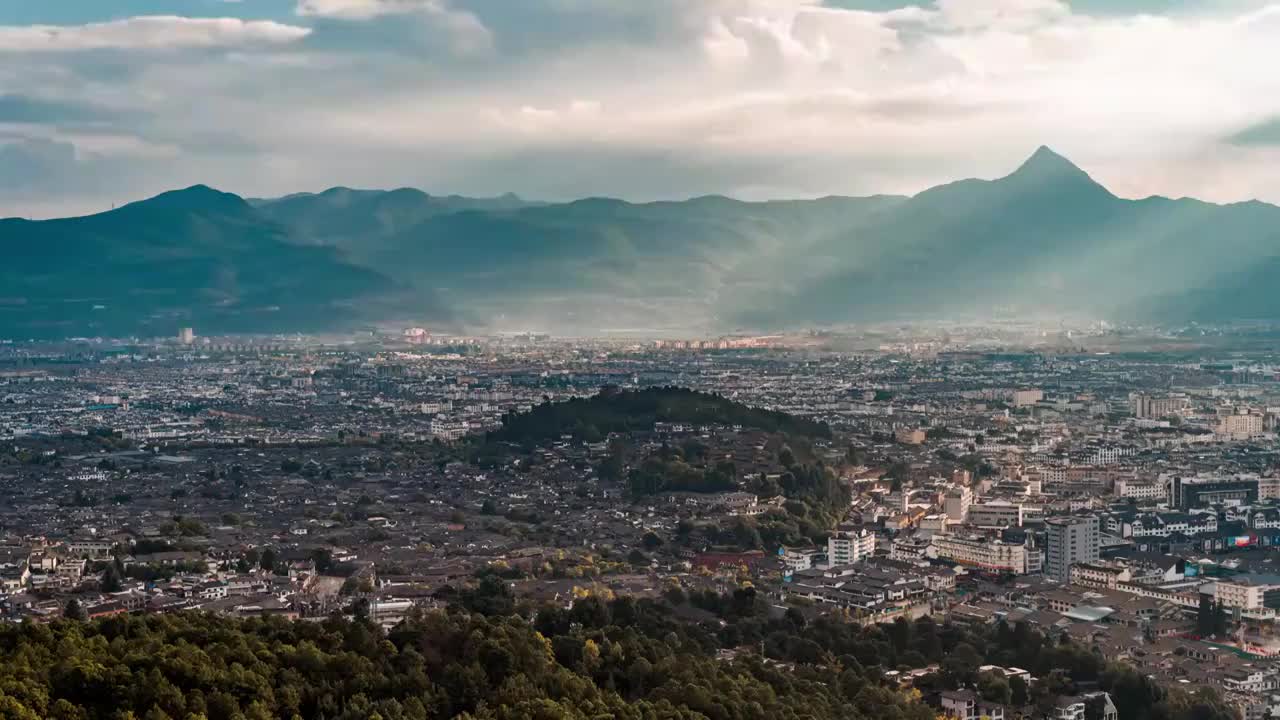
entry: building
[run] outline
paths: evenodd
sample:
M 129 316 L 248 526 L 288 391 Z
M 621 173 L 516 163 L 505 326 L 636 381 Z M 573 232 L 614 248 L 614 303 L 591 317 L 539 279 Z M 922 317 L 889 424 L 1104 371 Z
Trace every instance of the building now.
M 1025 407 L 1032 406 L 1040 402 L 1044 399 L 1044 394 L 1042 390 L 1036 389 L 1024 389 L 1012 392 L 1011 403 L 1014 407 Z
M 980 698 L 971 690 L 942 691 L 940 698 L 942 717 L 957 720 L 978 720 L 984 718 L 988 720 L 1005 720 L 1004 706 L 988 702 Z
M 1229 608 L 1238 608 L 1242 610 L 1258 610 L 1263 608 L 1280 609 L 1280 575 L 1236 575 L 1228 579 L 1221 579 L 1213 582 L 1213 595 L 1216 601 Z
M 1169 481 L 1169 503 L 1177 507 L 1184 509 L 1220 504 L 1233 506 L 1254 504 L 1259 498 L 1259 479 L 1255 476 L 1199 476 L 1186 478 L 1174 475 Z
M 1119 720 L 1118 711 L 1108 693 L 1101 692 L 1092 694 L 1059 698 L 1053 711 L 1048 717 L 1054 720 L 1086 720 L 1091 717 L 1097 717 L 1103 720 Z M 1098 715 L 1091 715 L 1087 710 L 1089 703 L 1098 703 L 1100 711 Z
M 1115 590 L 1122 582 L 1129 582 L 1133 579 L 1132 572 L 1128 567 L 1102 563 L 1078 563 L 1071 566 L 1070 571 L 1070 581 L 1072 585 L 1101 589 Z
M 1140 394 L 1133 397 L 1133 413 L 1135 418 L 1161 418 L 1178 415 L 1186 406 L 1186 399 L 1181 397 L 1157 397 L 1145 394 Z
M 195 339 L 194 329 L 190 327 L 185 327 L 180 329 L 178 336 L 178 340 L 181 344 L 190 345 L 194 343 Z
M 894 539 L 891 545 L 890 556 L 891 560 L 903 562 L 916 563 L 927 561 L 932 542 L 928 539 L 906 536 L 901 536 Z
M 958 523 L 965 522 L 972 503 L 973 493 L 968 487 L 960 487 L 948 490 L 944 497 L 944 512 L 949 520 Z
M 1023 544 L 1009 543 L 997 539 L 979 535 L 938 535 L 933 538 L 933 546 L 936 557 L 954 562 L 959 565 L 995 572 L 1005 572 L 1017 574 L 1024 574 L 1028 572 L 1027 549 Z
M 870 557 L 874 553 L 876 546 L 876 536 L 865 528 L 854 531 L 839 531 L 833 534 L 828 540 L 828 565 L 833 566 L 853 564 Z
M 1218 520 L 1215 514 L 1159 513 L 1143 513 L 1136 516 L 1129 522 L 1124 524 L 1122 533 L 1123 537 L 1162 537 L 1177 533 L 1188 535 L 1213 534 L 1218 532 Z
M 1258 498 L 1261 500 L 1269 500 L 1280 499 L 1280 476 L 1259 477 L 1258 484 Z
M 1072 516 L 1068 517 L 1052 517 L 1045 520 L 1046 534 L 1046 559 L 1044 571 L 1047 576 L 1061 583 L 1068 583 L 1071 578 L 1070 572 L 1071 566 L 1077 563 L 1091 563 L 1099 560 L 1100 536 L 1099 522 L 1097 516 Z
M 715 504 L 720 507 L 735 515 L 756 515 L 762 513 L 765 508 L 759 505 L 758 496 L 752 493 L 742 492 L 727 492 L 716 496 Z
M 1166 496 L 1165 490 L 1159 483 L 1127 479 L 1116 480 L 1114 491 L 1115 496 L 1141 501 L 1148 500 L 1163 500 Z
M 1024 508 L 1022 504 L 999 500 L 995 500 L 990 502 L 973 504 L 969 507 L 966 520 L 970 524 L 986 528 L 1021 527 L 1024 520 Z
M 812 547 L 799 547 L 795 548 L 785 547 L 780 549 L 779 554 L 786 575 L 811 569 L 813 565 L 814 558 L 818 553 L 817 549 Z
M 895 432 L 895 439 L 898 443 L 908 445 L 922 445 L 926 440 L 926 435 L 925 431 L 918 429 L 900 429 Z
M 1252 439 L 1265 434 L 1264 416 L 1260 414 L 1246 413 L 1248 414 L 1232 414 L 1221 417 L 1215 432 L 1218 436 L 1228 440 L 1241 441 Z

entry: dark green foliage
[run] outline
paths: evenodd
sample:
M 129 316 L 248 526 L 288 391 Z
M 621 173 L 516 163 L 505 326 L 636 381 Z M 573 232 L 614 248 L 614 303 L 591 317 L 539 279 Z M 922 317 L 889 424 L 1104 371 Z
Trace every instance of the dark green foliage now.
M 772 411 L 752 408 L 716 395 L 679 388 L 666 387 L 631 391 L 604 391 L 590 398 L 577 398 L 562 402 L 541 404 L 526 413 L 506 415 L 501 430 L 490 433 L 489 441 L 538 444 L 567 435 L 581 441 L 597 441 L 610 433 L 651 432 L 655 422 L 674 422 L 701 425 L 739 425 L 752 429 L 813 437 L 831 437 L 830 429 L 824 424 Z
M 714 468 L 696 468 L 678 459 L 665 461 L 656 456 L 651 456 L 639 467 L 632 470 L 630 477 L 631 492 L 638 497 L 668 492 L 714 493 L 735 490 L 737 485 L 733 463 L 722 463 Z
M 275 620 L 234 621 L 196 614 L 116 618 L 91 624 L 67 622 L 0 627 L 0 718 L 207 718 L 211 720 L 294 718 L 336 720 L 444 720 L 455 717 L 512 720 L 543 718 L 619 718 L 624 720 L 851 719 L 927 720 L 931 711 L 897 693 L 863 680 L 842 680 L 847 671 L 835 665 L 808 667 L 791 672 L 769 668 L 756 659 L 727 663 L 713 657 L 714 639 L 702 630 L 672 621 L 656 605 L 625 599 L 608 604 L 590 598 L 567 610 L 549 609 L 539 614 L 536 626 L 517 616 L 434 613 L 416 616 L 386 635 L 362 621 L 290 622 Z
M 1202 594 L 1197 612 L 1197 633 L 1203 637 L 1222 637 L 1226 635 L 1228 628 L 1228 622 L 1226 613 L 1222 605 L 1216 602 L 1208 595 Z
M 1071 693 L 1082 683 L 1096 683 L 1113 694 L 1124 720 L 1234 720 L 1213 691 L 1164 691 L 1130 668 L 1103 665 L 1089 650 L 1050 640 L 1025 627 L 1000 627 L 979 633 L 925 619 L 866 628 L 826 616 L 807 623 L 798 611 L 774 618 L 767 600 L 748 587 L 726 595 L 695 591 L 688 602 L 724 621 L 697 625 L 676 619 L 667 605 L 625 597 L 609 602 L 593 597 L 577 600 L 571 608 L 545 607 L 525 619 L 501 579 L 490 577 L 458 596 L 464 609 L 413 615 L 386 635 L 365 621 L 290 622 L 280 619 L 236 621 L 196 613 L 118 617 L 91 623 L 66 621 L 0 626 L 0 718 L 17 720 L 151 718 L 354 720 L 510 720 L 571 718 L 577 720 L 933 720 L 932 710 L 884 683 L 885 669 L 942 662 L 946 668 L 932 680 L 940 687 L 953 687 L 981 661 L 1000 662 L 1019 656 L 1049 682 L 1036 683 L 1032 693 L 979 676 L 977 685 L 985 697 L 1052 701 L 1054 692 Z M 751 649 L 730 662 L 715 656 L 723 648 Z M 760 652 L 786 666 L 762 662 Z

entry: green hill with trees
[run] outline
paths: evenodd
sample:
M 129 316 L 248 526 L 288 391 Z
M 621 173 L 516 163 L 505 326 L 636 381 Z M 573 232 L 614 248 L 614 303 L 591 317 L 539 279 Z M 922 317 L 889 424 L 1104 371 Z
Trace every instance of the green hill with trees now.
M 816 438 L 831 437 L 830 428 L 824 424 L 779 412 L 753 408 L 720 396 L 676 387 L 662 387 L 629 391 L 607 388 L 591 398 L 575 398 L 567 401 L 542 403 L 526 413 L 511 413 L 504 417 L 502 428 L 489 434 L 489 441 L 535 444 L 568 436 L 578 441 L 599 442 L 612 433 L 650 432 L 657 422 L 684 423 L 695 425 L 739 425 L 745 428 Z
M 1111 692 L 1124 720 L 1235 720 L 1214 691 L 1166 690 L 1128 667 L 1105 663 L 1097 652 L 1021 625 L 972 630 L 924 619 L 866 628 L 831 616 L 809 621 L 794 608 L 779 618 L 750 587 L 725 595 L 669 590 L 664 601 L 581 598 L 570 609 L 519 605 L 502 582 L 490 575 L 477 586 L 457 592 L 450 612 L 417 613 L 386 634 L 366 620 L 287 621 L 282 619 L 237 621 L 196 613 L 117 617 L 90 623 L 68 620 L 5 626 L 0 631 L 0 718 L 7 720 L 450 720 L 934 720 L 933 710 L 920 699 L 943 688 L 974 687 L 987 699 L 1047 711 L 1058 697 L 1096 686 Z M 1030 686 L 978 674 L 983 662 L 1024 667 L 1043 679 Z M 922 667 L 933 662 L 941 668 L 906 692 L 885 678 L 885 670 Z M 711 618 L 701 623 L 679 619 L 692 613 Z

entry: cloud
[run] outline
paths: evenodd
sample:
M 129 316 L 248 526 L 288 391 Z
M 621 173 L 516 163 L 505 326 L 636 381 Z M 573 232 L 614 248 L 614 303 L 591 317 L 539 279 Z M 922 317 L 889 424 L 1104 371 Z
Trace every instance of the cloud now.
M 61 100 L 51 100 L 25 95 L 0 95 L 0 123 L 78 123 L 104 121 L 118 117 L 118 113 L 80 102 Z
M 474 13 L 453 8 L 444 0 L 299 0 L 295 10 L 298 16 L 313 18 L 322 23 L 329 21 L 338 25 L 322 25 L 317 47 L 385 48 L 389 43 L 407 49 L 443 44 L 449 48 L 452 55 L 471 56 L 485 53 L 492 49 L 493 37 L 490 31 Z M 358 42 L 362 36 L 369 40 L 364 43 Z
M 30 186 L 39 187 L 48 187 L 49 183 L 58 181 L 74 169 L 78 162 L 74 145 L 41 139 L 24 139 L 19 141 L 0 145 L 0 189 L 12 190 Z
M 300 0 L 296 9 L 297 15 L 332 17 L 356 20 L 363 20 L 389 15 L 420 13 L 440 13 L 447 12 L 440 0 Z
M 724 191 L 752 197 L 914 191 L 959 177 L 1003 175 L 1039 144 L 1051 144 L 1124 195 L 1199 195 L 1215 201 L 1258 196 L 1280 201 L 1280 164 L 1266 154 L 1267 118 L 1280 117 L 1280 2 L 1210 2 L 1177 15 L 1128 12 L 1085 13 L 1059 0 L 919 0 L 913 3 L 791 0 L 287 0 L 292 24 L 231 21 L 166 20 L 168 31 L 141 32 L 153 17 L 58 29 L 53 40 L 36 28 L 0 28 L 0 88 L 0 123 L 26 123 L 21 132 L 148 169 L 115 184 L 126 193 L 200 181 L 259 196 L 334 185 L 416 185 L 435 192 L 499 193 L 511 189 L 537 197 L 612 194 L 644 199 Z M 105 111 L 126 114 L 110 122 L 113 137 L 68 125 L 68 116 Z M 51 54 L 31 47 L 33 34 L 69 52 Z M 152 50 L 168 47 L 160 63 Z
M 32 25 L 28 26 L 0 26 L 0 52 L 69 52 L 108 49 L 141 50 L 228 47 L 259 43 L 288 43 L 302 39 L 310 33 L 310 29 L 269 21 L 248 21 L 236 18 L 194 18 L 171 16 L 143 16 L 108 22 L 73 26 Z

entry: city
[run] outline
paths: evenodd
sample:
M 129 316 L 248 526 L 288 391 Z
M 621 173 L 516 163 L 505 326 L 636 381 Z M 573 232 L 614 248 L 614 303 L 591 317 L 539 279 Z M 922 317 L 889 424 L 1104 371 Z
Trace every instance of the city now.
M 1274 720 L 1280 717 L 1280 67 L 1280 0 L 0 0 L 0 720 Z
M 1098 663 L 1122 663 L 1165 687 L 1213 689 L 1242 718 L 1262 718 L 1280 703 L 1280 577 L 1272 548 L 1280 543 L 1280 357 L 1269 351 L 1204 349 L 1115 353 L 1068 346 L 991 347 L 993 331 L 956 331 L 940 342 L 918 328 L 911 344 L 858 336 L 584 341 L 537 335 L 448 337 L 418 329 L 353 338 L 203 338 L 187 327 L 172 340 L 8 343 L 0 347 L 0 516 L 4 613 L 12 622 L 199 611 L 237 618 L 359 616 L 390 631 L 415 612 L 456 606 L 476 584 L 496 578 L 517 601 L 570 608 L 588 598 L 649 598 L 703 623 L 718 617 L 705 601 L 749 588 L 765 612 L 813 623 L 832 616 L 862 627 L 931 621 L 977 633 L 1016 626 L 1087 649 Z M 931 701 L 948 717 L 1033 717 L 1035 703 L 1057 702 L 1055 717 L 1072 718 L 1089 702 L 1114 712 L 1115 701 L 1084 673 L 1047 700 L 1030 692 L 1051 682 L 1031 668 L 989 663 Z M 883 681 L 924 690 L 937 687 L 944 667 L 902 656 Z M 1112 333 L 1100 330 L 1072 342 L 1105 347 Z M 728 644 L 721 653 L 760 652 Z

